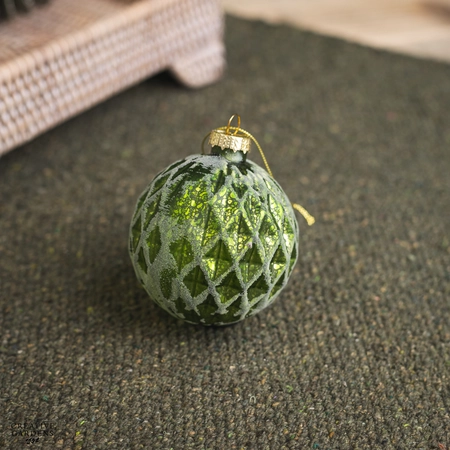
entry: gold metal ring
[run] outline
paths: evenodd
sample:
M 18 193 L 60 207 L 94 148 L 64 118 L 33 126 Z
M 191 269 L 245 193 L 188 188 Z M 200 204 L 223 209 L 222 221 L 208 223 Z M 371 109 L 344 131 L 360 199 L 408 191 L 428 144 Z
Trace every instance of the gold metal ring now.
M 241 120 L 240 115 L 236 114 L 233 114 L 229 120 L 226 129 L 226 133 L 228 136 L 230 130 L 231 124 L 234 118 L 237 117 L 238 123 L 234 133 L 235 136 L 240 128 Z

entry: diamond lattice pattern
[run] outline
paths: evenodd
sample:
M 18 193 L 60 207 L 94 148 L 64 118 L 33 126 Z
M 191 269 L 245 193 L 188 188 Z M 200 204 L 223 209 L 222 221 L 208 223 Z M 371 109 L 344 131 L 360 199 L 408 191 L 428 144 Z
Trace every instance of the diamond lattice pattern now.
M 175 163 L 157 176 L 138 199 L 130 230 L 130 254 L 138 277 L 151 297 L 172 315 L 193 323 L 216 324 L 229 324 L 254 314 L 270 304 L 286 284 L 296 262 L 298 253 L 298 225 L 288 198 L 278 184 L 259 166 L 251 162 L 233 164 L 219 156 L 195 155 Z

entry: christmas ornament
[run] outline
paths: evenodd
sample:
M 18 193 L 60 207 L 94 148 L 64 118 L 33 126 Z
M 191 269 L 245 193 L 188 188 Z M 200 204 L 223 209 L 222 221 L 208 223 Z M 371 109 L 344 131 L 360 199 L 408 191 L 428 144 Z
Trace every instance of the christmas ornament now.
M 232 127 L 233 114 L 227 126 L 213 130 L 204 139 L 202 149 L 207 137 L 212 147 L 210 155 L 200 154 L 190 156 L 174 163 L 156 176 L 138 199 L 130 229 L 129 251 L 136 275 L 152 299 L 167 312 L 190 323 L 210 325 L 225 325 L 237 322 L 260 311 L 272 303 L 287 283 L 298 257 L 298 226 L 291 203 L 278 183 L 273 177 L 261 147 L 251 134 L 240 128 L 240 116 L 237 127 Z M 257 145 L 268 171 L 246 159 L 252 141 Z M 300 205 L 293 204 L 311 224 L 315 221 Z

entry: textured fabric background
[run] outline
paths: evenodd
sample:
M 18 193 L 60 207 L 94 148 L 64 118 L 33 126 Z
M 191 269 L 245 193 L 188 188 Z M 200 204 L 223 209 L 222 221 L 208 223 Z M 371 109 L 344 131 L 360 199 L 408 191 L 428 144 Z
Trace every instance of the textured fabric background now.
M 146 81 L 0 159 L 0 285 L 1 289 L 0 448 L 25 449 L 25 437 L 11 437 L 11 423 L 48 419 L 54 423 L 56 436 L 42 438 L 32 448 L 65 449 L 188 449 L 441 449 L 450 447 L 450 185 L 450 66 L 372 50 L 292 29 L 229 19 L 227 31 L 229 70 L 223 82 L 200 91 L 188 91 L 163 75 Z M 154 175 L 175 160 L 199 151 L 201 140 L 211 128 L 225 124 L 233 112 L 242 114 L 242 126 L 260 139 L 276 177 L 292 200 L 303 204 L 318 220 L 310 229 L 300 216 L 301 254 L 290 283 L 274 305 L 257 316 L 235 326 L 215 328 L 187 325 L 156 308 L 136 280 L 127 252 L 128 225 L 137 197 Z M 256 150 L 251 158 L 260 163 Z

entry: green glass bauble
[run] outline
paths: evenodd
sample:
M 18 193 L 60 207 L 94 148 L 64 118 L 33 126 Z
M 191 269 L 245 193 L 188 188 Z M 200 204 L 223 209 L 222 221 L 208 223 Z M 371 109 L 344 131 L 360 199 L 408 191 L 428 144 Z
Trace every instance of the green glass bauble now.
M 223 325 L 235 323 L 255 314 L 271 304 L 287 283 L 298 257 L 298 226 L 291 203 L 277 181 L 258 165 L 246 159 L 244 152 L 213 146 L 211 155 L 192 155 L 176 162 L 156 176 L 139 198 L 131 223 L 129 249 L 136 275 L 152 299 L 161 307 L 174 316 L 192 324 Z

